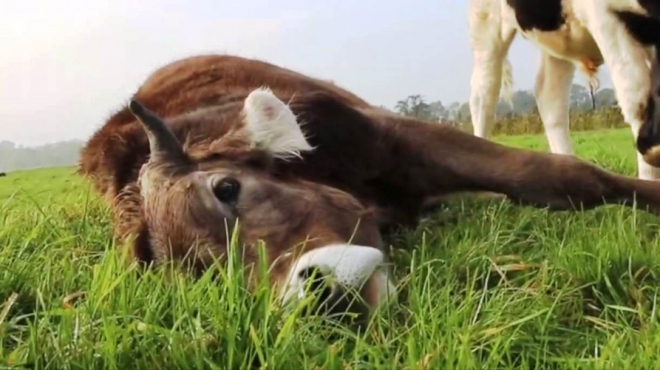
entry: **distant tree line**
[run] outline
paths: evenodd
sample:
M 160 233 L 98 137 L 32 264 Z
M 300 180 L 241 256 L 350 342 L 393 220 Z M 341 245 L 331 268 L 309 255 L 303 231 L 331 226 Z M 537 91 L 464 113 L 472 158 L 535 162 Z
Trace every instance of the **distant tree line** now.
M 454 102 L 446 106 L 440 101 L 428 102 L 420 95 L 411 95 L 395 104 L 394 110 L 400 114 L 432 121 L 437 121 L 445 123 L 467 123 L 471 121 L 469 103 Z M 615 106 L 617 102 L 614 90 L 609 88 L 599 90 L 593 96 L 588 89 L 581 85 L 573 84 L 571 89 L 570 106 L 572 112 L 586 112 Z M 521 116 L 538 114 L 535 98 L 532 92 L 527 90 L 518 90 L 513 93 L 510 102 L 500 100 L 496 112 L 497 119 L 509 119 Z
M 27 147 L 21 146 L 9 141 L 0 141 L 0 172 L 5 172 L 43 167 L 68 166 L 76 164 L 78 160 L 80 151 L 83 145 L 82 141 L 75 140 L 55 143 L 34 147 Z

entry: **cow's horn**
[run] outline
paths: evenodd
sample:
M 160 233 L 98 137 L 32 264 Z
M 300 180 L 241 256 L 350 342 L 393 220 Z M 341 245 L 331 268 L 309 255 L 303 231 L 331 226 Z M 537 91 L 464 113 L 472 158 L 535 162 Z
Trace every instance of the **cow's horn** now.
M 151 160 L 174 162 L 180 162 L 185 160 L 186 156 L 179 142 L 175 136 L 168 128 L 162 119 L 158 117 L 155 113 L 146 108 L 136 100 L 130 100 L 129 108 L 133 115 L 141 122 L 146 133 L 149 141 L 151 156 Z

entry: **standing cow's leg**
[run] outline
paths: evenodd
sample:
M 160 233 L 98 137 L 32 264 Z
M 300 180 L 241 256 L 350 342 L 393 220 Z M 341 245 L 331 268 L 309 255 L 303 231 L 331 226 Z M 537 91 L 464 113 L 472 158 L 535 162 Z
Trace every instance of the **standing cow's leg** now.
M 572 155 L 573 151 L 570 139 L 569 124 L 569 102 L 570 90 L 574 74 L 575 67 L 571 62 L 556 58 L 546 53 L 542 53 L 539 69 L 536 82 L 535 92 L 538 108 L 552 153 Z
M 503 29 L 498 2 L 486 2 L 489 6 L 485 8 L 477 8 L 483 6 L 484 2 L 473 2 L 470 14 L 470 37 L 473 50 L 473 68 L 471 82 L 470 113 L 475 135 L 484 138 L 489 138 L 491 133 L 495 118 L 495 112 L 499 99 L 505 60 L 507 53 L 516 33 L 515 29 Z
M 622 22 L 606 7 L 592 4 L 588 27 L 597 43 L 610 70 L 619 105 L 625 120 L 631 127 L 636 141 L 644 121 L 644 117 L 651 92 L 650 69 L 647 63 L 647 50 L 632 37 Z M 638 171 L 639 177 L 645 179 L 656 179 L 660 177 L 660 170 L 646 163 L 641 154 L 637 152 Z

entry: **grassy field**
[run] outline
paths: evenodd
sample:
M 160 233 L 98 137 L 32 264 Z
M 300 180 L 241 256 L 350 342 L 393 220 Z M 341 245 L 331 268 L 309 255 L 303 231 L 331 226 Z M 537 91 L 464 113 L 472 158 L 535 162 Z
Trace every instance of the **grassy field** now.
M 398 301 L 382 306 L 364 330 L 356 332 L 315 317 L 301 317 L 296 313 L 281 309 L 265 282 L 252 293 L 246 292 L 234 262 L 196 280 L 166 268 L 141 273 L 136 265 L 125 265 L 111 237 L 109 213 L 84 180 L 77 178 L 71 168 L 11 173 L 0 182 L 0 367 L 157 369 L 188 368 L 232 369 L 259 366 L 270 369 L 318 368 L 323 369 L 407 368 L 411 369 L 547 367 L 578 368 L 660 368 L 660 314 L 657 309 L 660 275 L 658 217 L 628 208 L 610 206 L 587 212 L 553 212 L 516 206 L 499 199 L 457 199 L 436 213 L 425 217 L 418 229 L 398 231 L 386 238 L 399 286 Z M 617 172 L 632 174 L 635 168 L 632 138 L 628 129 L 573 134 L 579 155 Z M 499 137 L 499 141 L 510 145 L 547 150 L 543 136 Z

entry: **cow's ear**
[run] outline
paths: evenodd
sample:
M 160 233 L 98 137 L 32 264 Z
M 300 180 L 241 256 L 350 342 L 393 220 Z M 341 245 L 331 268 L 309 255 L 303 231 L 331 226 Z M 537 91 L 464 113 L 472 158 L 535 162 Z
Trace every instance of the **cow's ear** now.
M 302 152 L 309 151 L 313 149 L 307 140 L 294 114 L 288 106 L 274 95 L 269 89 L 261 88 L 250 93 L 244 102 L 245 126 L 251 146 L 265 151 L 277 158 L 285 159 L 300 158 Z

